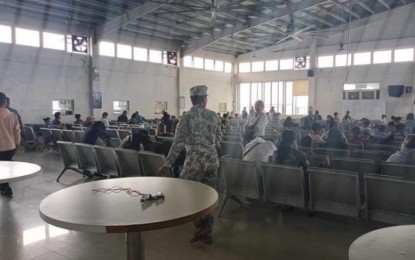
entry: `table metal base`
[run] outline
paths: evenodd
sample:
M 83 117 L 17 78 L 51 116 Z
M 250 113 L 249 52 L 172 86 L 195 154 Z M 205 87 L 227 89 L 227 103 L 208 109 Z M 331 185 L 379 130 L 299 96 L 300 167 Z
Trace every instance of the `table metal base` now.
M 144 240 L 143 233 L 141 232 L 132 232 L 130 233 L 126 233 L 127 254 L 127 259 L 130 260 L 143 260 L 145 259 L 144 248 Z

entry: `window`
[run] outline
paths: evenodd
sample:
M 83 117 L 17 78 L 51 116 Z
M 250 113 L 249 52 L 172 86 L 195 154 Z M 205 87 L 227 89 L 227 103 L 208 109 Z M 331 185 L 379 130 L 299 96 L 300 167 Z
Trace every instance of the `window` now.
M 260 72 L 264 71 L 264 61 L 255 61 L 257 62 L 252 62 L 252 72 Z
M 293 82 L 286 82 L 285 95 L 286 93 L 285 102 L 285 114 L 288 115 L 292 115 L 293 113 Z
M 366 65 L 371 64 L 371 52 L 364 52 L 362 53 L 355 53 L 353 56 L 353 65 Z
M 264 85 L 265 90 L 264 93 L 264 109 L 265 111 L 269 111 L 271 108 L 271 101 L 272 95 L 271 82 L 265 82 Z
M 215 60 L 215 71 L 223 72 L 224 70 L 224 63 L 223 61 Z
M 199 57 L 194 57 L 193 60 L 193 67 L 199 69 L 203 69 L 204 67 L 204 59 Z
M 204 69 L 207 70 L 214 70 L 214 60 L 210 59 L 205 59 L 204 62 Z
M 74 100 L 72 99 L 64 99 L 60 100 L 53 100 L 52 103 L 52 114 L 59 112 L 63 115 L 72 115 L 74 110 Z
M 185 56 L 183 59 L 183 66 L 186 67 L 190 68 L 194 67 L 192 65 L 192 56 Z
M 227 73 L 231 73 L 232 71 L 232 64 L 228 62 L 225 62 L 225 72 Z
M 414 61 L 414 50 L 413 48 L 410 48 L 406 49 L 398 49 L 394 51 L 394 62 L 403 62 Z
M 291 59 L 281 59 L 279 64 L 280 66 L 280 70 L 290 70 L 294 68 L 294 65 L 292 57 Z
M 326 68 L 333 67 L 334 65 L 333 56 L 331 55 L 327 56 L 318 56 L 318 67 L 321 68 Z
M 242 73 L 251 72 L 251 64 L 250 62 L 246 62 L 244 63 L 239 63 L 239 73 Z
M 338 67 L 346 66 L 346 63 L 349 67 L 352 63 L 352 58 L 351 54 L 340 54 L 335 56 L 335 66 Z
M 149 50 L 149 61 L 155 63 L 162 63 L 162 51 L 156 50 Z
M 117 44 L 117 57 L 120 58 L 128 59 L 132 59 L 132 46 L 120 44 Z
M 241 83 L 240 86 L 239 91 L 239 95 L 240 99 L 239 100 L 239 104 L 242 111 L 242 108 L 246 107 L 249 112 L 249 110 L 251 105 L 250 98 L 250 83 Z
M 300 80 L 298 81 L 263 82 L 245 83 L 241 83 L 239 87 L 239 107 L 241 111 L 245 107 L 249 109 L 259 99 L 263 100 L 265 105 L 265 110 L 268 111 L 273 105 L 276 111 L 286 115 L 306 115 L 308 111 L 308 80 Z
M 23 29 L 21 28 L 15 28 L 16 36 L 16 44 L 35 47 L 40 47 L 40 36 L 39 31 Z
M 385 51 L 377 51 L 373 52 L 373 64 L 388 63 L 390 63 L 392 60 L 392 52 L 391 50 L 387 50 Z
M 380 97 L 380 84 L 378 83 L 354 83 L 350 84 L 344 84 L 343 89 L 343 99 L 351 100 L 368 99 L 379 99 Z
M 51 33 L 43 32 L 43 47 L 45 48 L 59 50 L 65 50 L 65 37 L 64 35 Z
M 12 43 L 12 31 L 10 26 L 8 26 L 0 25 L 0 42 L 7 43 Z
M 148 55 L 147 50 L 148 49 L 144 48 L 135 47 L 133 48 L 134 60 L 141 61 L 147 61 L 148 59 Z
M 113 101 L 113 108 L 114 114 L 121 114 L 124 110 L 128 111 L 129 109 L 129 101 Z
M 103 56 L 115 57 L 115 44 L 110 42 L 106 42 L 104 41 L 99 43 L 99 54 Z
M 265 71 L 274 71 L 278 70 L 278 60 L 269 60 L 265 62 Z

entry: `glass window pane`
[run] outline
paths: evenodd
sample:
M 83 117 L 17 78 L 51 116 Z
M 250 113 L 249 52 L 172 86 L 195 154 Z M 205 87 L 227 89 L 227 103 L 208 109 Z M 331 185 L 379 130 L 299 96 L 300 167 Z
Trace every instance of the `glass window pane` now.
M 250 106 L 250 84 L 248 83 L 242 83 L 241 85 L 240 83 L 239 100 L 240 110 L 242 110 L 245 106 L 249 112 Z
M 264 71 L 264 62 L 262 61 L 258 61 L 256 62 L 252 62 L 252 72 L 260 72 Z
M 59 34 L 43 32 L 43 48 L 53 49 L 58 50 L 65 50 L 65 36 L 61 34 Z
M 145 48 L 134 47 L 133 49 L 134 55 L 134 60 L 141 61 L 147 61 L 148 59 L 147 49 Z
M 162 51 L 156 50 L 149 50 L 149 61 L 155 63 L 162 63 Z
M 340 54 L 335 56 L 335 66 L 337 67 L 346 66 L 346 62 L 350 67 L 352 58 L 351 54 L 347 55 L 348 54 Z
M 223 61 L 215 60 L 215 71 L 223 72 L 224 68 L 224 63 Z
M 120 44 L 117 44 L 117 57 L 120 58 L 128 59 L 132 59 L 132 46 Z
M 290 58 L 292 59 L 281 59 L 280 62 L 280 70 L 290 70 L 294 68 L 294 59 Z
M 329 68 L 334 66 L 333 57 L 334 56 L 331 55 L 327 56 L 318 56 L 318 67 L 321 68 Z
M 268 71 L 274 71 L 278 70 L 278 60 L 270 60 L 265 62 L 265 70 Z
M 353 65 L 366 65 L 371 63 L 371 52 L 365 52 L 363 53 L 355 53 L 353 56 Z
M 344 84 L 344 90 L 352 90 L 356 89 L 356 84 Z
M 257 100 L 263 100 L 262 89 L 262 83 L 257 83 L 257 90 L 258 88 L 257 92 L 258 92 Z
M 34 30 L 30 30 L 19 28 L 15 28 L 16 36 L 16 44 L 35 47 L 40 47 L 40 36 L 39 31 Z
M 292 115 L 293 113 L 293 83 L 291 82 L 286 82 L 285 91 L 286 94 L 285 99 L 285 111 L 286 115 Z
M 392 60 L 392 52 L 391 50 L 388 50 L 384 51 L 377 51 L 373 52 L 373 63 L 375 64 L 386 63 L 390 63 Z
M 280 81 L 279 83 L 278 98 L 279 111 L 283 112 L 283 108 L 282 110 L 284 103 L 284 82 Z
M 239 63 L 239 73 L 242 73 L 251 72 L 251 64 L 250 62 L 246 62 L 244 63 Z
M 413 48 L 410 48 L 406 49 L 398 49 L 394 51 L 394 62 L 401 62 L 414 61 L 414 50 Z
M 185 67 L 192 68 L 193 66 L 193 57 L 191 56 L 185 56 L 183 59 L 183 66 Z
M 115 44 L 110 42 L 106 42 L 104 41 L 99 43 L 99 54 L 103 56 L 115 57 Z
M 0 42 L 7 43 L 12 43 L 12 30 L 10 26 L 8 26 L 0 25 Z
M 232 71 L 232 64 L 228 62 L 225 62 L 225 72 L 227 73 L 231 73 Z
M 199 57 L 194 57 L 193 60 L 193 66 L 194 68 L 203 69 L 204 67 L 204 59 Z
M 207 70 L 214 70 L 214 60 L 210 59 L 205 59 L 204 62 L 205 62 L 204 67 L 205 65 L 204 69 Z
M 272 93 L 271 106 L 274 106 L 276 110 L 277 109 L 278 101 L 278 82 L 272 82 Z M 279 110 L 275 111 L 278 112 L 278 111 Z
M 380 89 L 380 84 L 378 83 L 366 83 L 366 89 Z
M 192 65 L 192 56 L 185 56 L 183 59 L 183 66 L 186 67 L 190 68 L 194 67 Z
M 308 96 L 294 96 L 294 101 L 295 105 L 294 112 L 295 115 L 307 115 L 308 101 Z
M 253 106 L 256 101 L 257 99 L 258 101 L 258 94 L 257 89 L 258 91 L 257 85 L 259 84 L 255 83 L 251 83 L 251 106 Z
M 271 107 L 271 98 L 272 100 L 271 93 L 271 82 L 265 82 L 264 85 L 265 90 L 264 95 L 263 102 L 264 100 L 265 107 L 265 111 L 269 111 Z

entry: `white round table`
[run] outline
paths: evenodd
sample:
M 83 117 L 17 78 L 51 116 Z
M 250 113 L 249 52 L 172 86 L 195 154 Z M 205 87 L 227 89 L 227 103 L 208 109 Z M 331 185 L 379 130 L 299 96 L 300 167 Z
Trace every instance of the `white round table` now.
M 79 231 L 102 233 L 126 233 L 127 249 L 127 259 L 144 259 L 144 252 L 142 231 L 164 228 L 194 221 L 206 215 L 214 210 L 218 202 L 218 194 L 213 188 L 197 182 L 173 178 L 153 177 L 134 177 L 128 178 L 109 179 L 81 184 L 64 189 L 50 195 L 41 202 L 39 209 L 41 218 L 48 223 L 62 228 Z M 93 193 L 92 189 L 110 188 L 116 186 L 133 189 L 142 193 L 153 193 L 162 192 L 166 199 L 140 203 L 141 196 L 133 197 L 122 191 L 118 193 Z
M 35 174 L 40 173 L 43 169 L 38 165 L 31 163 L 15 161 L 0 161 L 0 183 L 4 183 L 18 180 L 30 177 Z
M 349 260 L 411 260 L 415 259 L 415 225 L 404 225 L 400 226 L 397 226 L 379 229 L 368 233 L 361 236 L 354 241 L 350 247 L 349 252 Z

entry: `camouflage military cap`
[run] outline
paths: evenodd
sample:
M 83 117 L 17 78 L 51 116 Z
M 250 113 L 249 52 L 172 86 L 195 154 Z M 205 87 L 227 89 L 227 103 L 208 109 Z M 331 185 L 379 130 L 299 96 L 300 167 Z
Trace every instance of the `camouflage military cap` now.
M 190 96 L 207 96 L 207 86 L 205 85 L 199 85 L 192 87 L 190 90 Z

